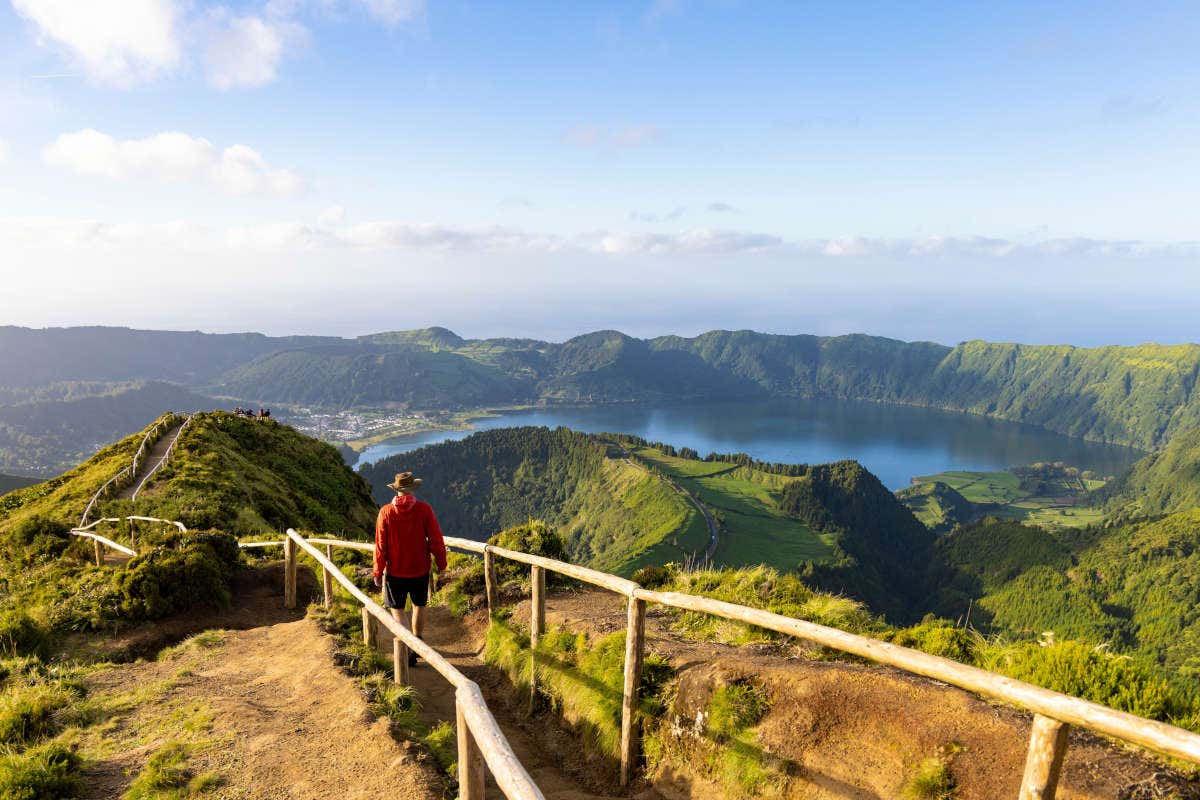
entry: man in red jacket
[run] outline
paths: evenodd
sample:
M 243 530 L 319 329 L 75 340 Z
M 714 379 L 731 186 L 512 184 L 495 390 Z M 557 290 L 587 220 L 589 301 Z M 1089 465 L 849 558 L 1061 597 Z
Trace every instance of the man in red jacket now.
M 395 619 L 421 637 L 423 632 L 425 607 L 428 601 L 431 555 L 440 573 L 446 569 L 446 550 L 439 524 L 431 507 L 411 494 L 423 482 L 410 472 L 396 474 L 394 482 L 388 486 L 397 492 L 397 496 L 379 511 L 376 525 L 374 559 L 374 583 L 377 588 L 383 588 L 385 603 Z M 406 602 L 410 597 L 413 605 L 411 628 L 403 613 Z M 409 665 L 415 665 L 417 657 L 410 650 Z

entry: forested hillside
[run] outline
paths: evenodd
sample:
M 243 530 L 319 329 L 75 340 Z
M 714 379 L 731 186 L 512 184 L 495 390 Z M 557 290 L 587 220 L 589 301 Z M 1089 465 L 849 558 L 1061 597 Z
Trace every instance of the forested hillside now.
M 1182 431 L 1200 427 L 1200 344 L 1083 348 L 969 341 L 955 347 L 861 335 L 831 337 L 714 331 L 692 338 L 665 336 L 643 341 L 614 331 L 593 332 L 558 344 L 530 339 L 468 340 L 441 328 L 375 334 L 352 340 L 317 337 L 271 338 L 255 334 L 215 335 L 99 328 L 33 330 L 3 327 L 0 331 L 0 399 L 11 402 L 36 397 L 60 383 L 167 379 L 215 395 L 243 397 L 258 405 L 299 405 L 338 409 L 360 405 L 393 405 L 429 410 L 546 400 L 558 402 L 611 402 L 746 398 L 770 396 L 857 399 L 958 410 L 1032 424 L 1072 436 L 1155 449 Z
M 1105 488 L 1103 494 L 1107 499 L 1107 507 L 1110 512 L 1122 512 L 1126 514 L 1159 514 L 1200 507 L 1200 428 L 1177 436 L 1163 449 L 1136 462 L 1130 471 Z

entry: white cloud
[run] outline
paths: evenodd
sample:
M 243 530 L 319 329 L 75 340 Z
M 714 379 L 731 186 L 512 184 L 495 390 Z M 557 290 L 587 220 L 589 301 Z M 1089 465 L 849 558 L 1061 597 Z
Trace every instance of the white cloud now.
M 52 44 L 62 50 L 94 79 L 102 82 L 124 85 L 151 78 L 176 66 L 180 62 L 182 48 L 179 36 L 179 5 L 172 0 L 12 0 L 15 11 L 36 26 L 40 42 Z
M 295 195 L 305 190 L 305 180 L 292 170 L 274 168 L 268 165 L 260 153 L 245 145 L 237 144 L 220 150 L 207 140 L 178 132 L 166 132 L 135 140 L 120 140 L 93 129 L 85 129 L 78 132 L 63 134 L 43 150 L 43 158 L 49 164 L 87 175 L 101 176 L 119 180 L 144 179 L 167 183 L 204 182 L 233 195 L 258 194 Z
M 225 9 L 219 9 L 211 13 L 207 29 L 204 61 L 208 83 L 219 89 L 262 86 L 275 80 L 286 49 L 290 49 L 307 39 L 307 32 L 299 24 L 285 20 L 269 20 L 254 16 L 233 16 Z
M 358 0 L 359 4 L 365 8 L 372 16 L 389 25 L 395 25 L 416 20 L 423 16 L 425 8 L 424 0 Z
M 605 232 L 591 236 L 590 248 L 601 253 L 612 254 L 707 254 L 751 252 L 780 248 L 784 243 L 780 237 L 767 234 L 703 229 L 697 229 L 675 234 Z
M 681 206 L 675 208 L 668 212 L 664 213 L 631 211 L 629 217 L 631 221 L 640 222 L 652 223 L 678 220 L 688 212 L 686 207 Z
M 615 128 L 602 127 L 592 124 L 582 124 L 571 127 L 563 135 L 564 142 L 581 147 L 633 148 L 658 142 L 662 139 L 663 133 L 658 127 L 649 124 L 633 125 Z
M 711 213 L 739 213 L 739 209 L 727 203 L 721 202 L 713 202 L 706 206 L 705 210 Z

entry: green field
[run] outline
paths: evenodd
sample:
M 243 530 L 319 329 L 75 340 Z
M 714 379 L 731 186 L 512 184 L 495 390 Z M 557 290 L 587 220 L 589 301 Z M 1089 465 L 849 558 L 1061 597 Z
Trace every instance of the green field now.
M 660 471 L 700 500 L 720 522 L 721 533 L 715 556 L 716 563 L 733 566 L 768 564 L 783 569 L 793 569 L 805 560 L 826 561 L 831 558 L 833 538 L 826 534 L 819 534 L 782 512 L 779 507 L 780 489 L 790 479 L 726 463 L 698 461 L 668 456 L 653 448 L 644 447 L 634 450 L 633 455 L 639 461 Z
M 975 512 L 1037 525 L 1049 526 L 1082 527 L 1102 521 L 1104 514 L 1100 508 L 1075 503 L 1071 494 L 1084 486 L 1090 491 L 1104 485 L 1104 481 L 1086 480 L 1074 486 L 1064 483 L 1054 483 L 1049 488 L 1057 494 L 1050 496 L 1033 495 L 1021 488 L 1021 479 L 1010 470 L 989 472 L 973 471 L 950 471 L 914 478 L 914 483 L 920 484 L 939 481 L 948 485 L 960 493 L 969 502 L 983 506 Z M 908 505 L 926 524 L 930 524 L 929 513 L 922 517 L 922 504 L 928 502 L 926 498 L 914 498 Z

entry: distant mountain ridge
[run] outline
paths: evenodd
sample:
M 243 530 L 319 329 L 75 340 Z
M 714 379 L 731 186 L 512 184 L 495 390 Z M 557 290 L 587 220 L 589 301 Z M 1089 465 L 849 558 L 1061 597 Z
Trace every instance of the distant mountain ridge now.
M 330 337 L 268 337 L 257 334 L 200 334 L 106 328 L 33 330 L 0 327 L 0 387 L 37 387 L 65 381 L 169 380 L 211 395 L 245 397 L 258 404 L 340 408 L 382 404 L 423 410 L 454 409 L 538 401 L 580 403 L 717 400 L 770 397 L 854 399 L 961 411 L 1029 424 L 1076 437 L 1155 450 L 1181 431 L 1200 427 L 1200 344 L 1087 347 L 968 341 L 953 347 L 930 342 L 909 342 L 861 334 L 838 336 L 788 335 L 716 330 L 694 337 L 664 336 L 641 340 L 613 330 L 588 333 L 561 343 L 511 338 L 468 340 L 444 328 L 386 332 L 349 339 Z

